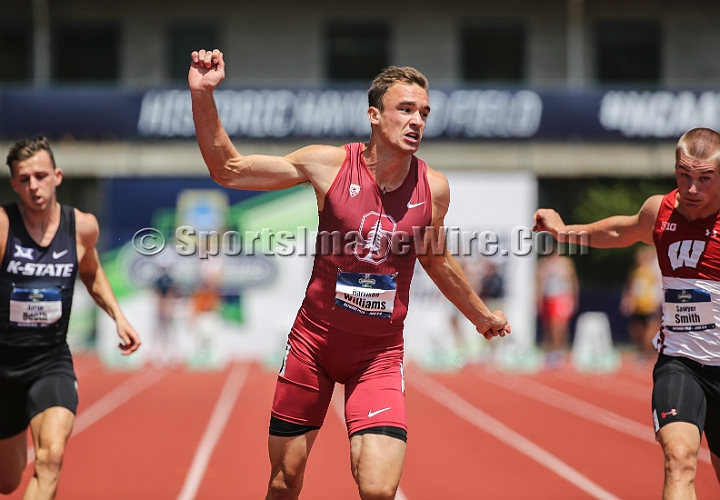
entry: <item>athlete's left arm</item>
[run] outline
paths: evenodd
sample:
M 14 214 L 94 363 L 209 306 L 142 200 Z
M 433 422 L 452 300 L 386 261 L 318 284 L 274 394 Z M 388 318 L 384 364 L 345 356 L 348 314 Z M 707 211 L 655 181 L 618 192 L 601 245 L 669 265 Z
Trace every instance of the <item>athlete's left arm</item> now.
M 418 255 L 418 260 L 445 297 L 453 303 L 463 315 L 475 325 L 478 332 L 485 336 L 488 340 L 495 336 L 504 336 L 512 330 L 504 314 L 500 310 L 491 312 L 471 287 L 462 269 L 454 257 L 447 248 L 445 237 L 444 218 L 448 210 L 450 199 L 449 185 L 445 176 L 440 173 L 428 168 L 427 172 L 432 200 L 432 220 L 431 227 L 426 228 L 424 238 L 431 241 L 426 241 L 419 247 L 430 249 L 426 255 Z M 442 251 L 433 251 L 433 249 L 442 249 Z
M 129 354 L 137 350 L 141 344 L 139 336 L 127 320 L 122 312 L 106 275 L 101 265 L 96 247 L 99 232 L 99 228 L 96 218 L 91 214 L 87 214 L 75 209 L 77 242 L 77 251 L 79 266 L 78 270 L 80 278 L 96 303 L 110 316 L 115 320 L 118 334 L 121 340 L 119 347 L 124 355 Z

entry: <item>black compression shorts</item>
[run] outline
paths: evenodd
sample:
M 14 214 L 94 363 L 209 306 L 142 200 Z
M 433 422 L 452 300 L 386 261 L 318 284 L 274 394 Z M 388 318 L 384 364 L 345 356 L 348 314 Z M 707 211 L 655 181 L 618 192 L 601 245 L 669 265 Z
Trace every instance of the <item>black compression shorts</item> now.
M 670 422 L 686 422 L 696 425 L 701 433 L 705 432 L 709 447 L 712 453 L 720 457 L 720 366 L 706 366 L 688 358 L 677 356 L 667 356 L 660 353 L 653 372 L 654 386 L 652 400 L 653 417 L 655 432 Z
M 0 360 L 0 439 L 9 438 L 25 430 L 33 417 L 51 407 L 61 406 L 76 414 L 78 399 L 76 378 L 74 372 L 72 359 L 67 344 L 54 347 L 41 349 L 29 348 L 1 348 Z
M 290 437 L 302 435 L 313 430 L 317 430 L 321 427 L 313 426 L 306 426 L 284 421 L 271 415 L 269 430 L 270 435 L 282 437 Z M 401 428 L 392 426 L 376 426 L 363 429 L 353 433 L 350 437 L 357 435 L 368 434 L 373 434 L 386 435 L 407 442 L 407 431 Z

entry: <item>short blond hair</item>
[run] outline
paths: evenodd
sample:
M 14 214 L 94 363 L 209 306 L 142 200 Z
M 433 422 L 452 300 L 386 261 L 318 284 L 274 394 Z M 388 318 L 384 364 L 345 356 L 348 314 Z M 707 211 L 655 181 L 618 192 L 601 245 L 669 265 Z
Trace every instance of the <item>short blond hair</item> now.
M 411 84 L 415 84 L 428 91 L 428 81 L 425 76 L 413 67 L 404 67 L 390 66 L 381 71 L 372 82 L 368 92 L 368 102 L 370 107 L 374 107 L 382 111 L 383 107 L 382 101 L 384 96 L 393 85 L 398 83 Z
M 712 129 L 706 128 L 694 128 L 683 134 L 679 140 L 676 149 L 676 163 L 679 162 L 681 155 L 690 157 L 699 160 L 707 160 L 712 161 L 720 168 L 720 134 Z

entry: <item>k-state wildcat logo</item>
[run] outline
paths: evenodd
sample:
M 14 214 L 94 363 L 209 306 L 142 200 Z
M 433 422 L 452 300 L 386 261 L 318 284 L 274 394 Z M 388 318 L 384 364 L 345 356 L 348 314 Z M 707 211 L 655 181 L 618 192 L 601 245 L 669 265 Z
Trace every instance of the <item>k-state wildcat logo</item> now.
M 668 248 L 668 255 L 671 265 L 674 270 L 680 267 L 685 267 L 696 268 L 699 259 L 704 251 L 706 245 L 705 241 L 697 240 L 685 240 L 672 243 Z

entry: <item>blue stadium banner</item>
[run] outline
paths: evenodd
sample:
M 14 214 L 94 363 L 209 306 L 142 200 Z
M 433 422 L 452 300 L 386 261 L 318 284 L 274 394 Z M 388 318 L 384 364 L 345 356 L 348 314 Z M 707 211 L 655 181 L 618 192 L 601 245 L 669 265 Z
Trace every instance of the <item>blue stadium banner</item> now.
M 431 111 L 425 135 L 427 139 L 482 140 L 514 139 L 559 140 L 673 140 L 690 128 L 701 126 L 720 129 L 720 91 L 556 90 L 455 88 L 430 90 Z M 49 136 L 96 140 L 108 139 L 129 140 L 187 139 L 195 137 L 189 91 L 176 89 L 134 90 L 68 88 L 43 90 L 17 89 L 0 89 L 0 137 L 10 139 L 18 136 L 44 134 Z M 215 97 L 222 121 L 231 137 L 259 139 L 326 138 L 365 138 L 369 132 L 366 91 L 350 89 L 295 89 L 245 89 L 216 91 Z

